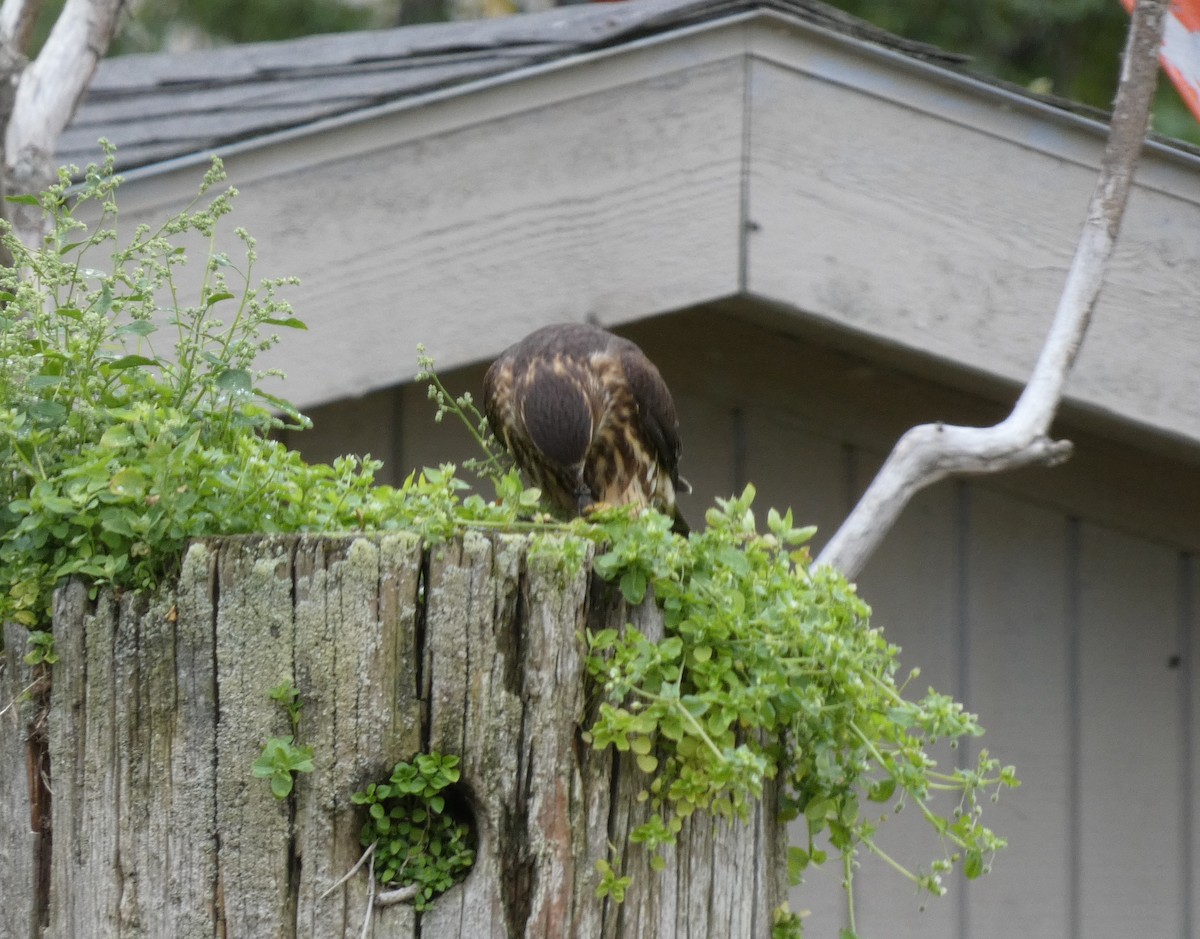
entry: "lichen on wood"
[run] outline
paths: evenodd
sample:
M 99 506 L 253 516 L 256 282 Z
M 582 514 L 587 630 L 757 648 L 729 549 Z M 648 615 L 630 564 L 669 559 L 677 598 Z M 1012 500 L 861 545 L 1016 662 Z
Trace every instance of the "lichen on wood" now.
M 579 735 L 590 709 L 582 632 L 632 621 L 649 633 L 662 621 L 651 600 L 635 609 L 590 572 L 591 543 L 473 531 L 431 546 L 412 535 L 228 538 L 196 543 L 187 552 L 177 584 L 150 597 L 101 591 L 93 602 L 78 582 L 59 593 L 53 626 L 60 657 L 46 701 L 53 819 L 48 893 L 36 902 L 36 836 L 29 835 L 28 786 L 4 775 L 0 841 L 9 856 L 0 877 L 7 901 L 0 920 L 14 936 L 33 935 L 44 916 L 46 937 L 184 935 L 345 937 L 361 935 L 368 904 L 367 866 L 337 885 L 361 854 L 362 816 L 350 796 L 387 776 L 396 762 L 430 750 L 461 756 L 459 794 L 474 816 L 478 855 L 472 872 L 421 915 L 404 903 L 374 909 L 370 924 L 373 936 L 645 939 L 676 934 L 765 937 L 782 892 L 782 829 L 767 798 L 749 824 L 690 819 L 659 875 L 628 836 L 647 814 L 633 763 L 586 745 Z M 314 749 L 314 771 L 297 779 L 292 795 L 280 802 L 249 770 L 267 738 L 292 731 L 288 717 L 267 692 L 284 680 L 300 690 L 298 738 Z M 32 703 L 20 701 L 0 718 L 0 750 L 8 766 L 21 765 Z M 622 906 L 596 896 L 596 863 L 617 848 L 633 881 Z M 10 662 L 0 677 L 5 695 L 12 698 L 29 671 Z

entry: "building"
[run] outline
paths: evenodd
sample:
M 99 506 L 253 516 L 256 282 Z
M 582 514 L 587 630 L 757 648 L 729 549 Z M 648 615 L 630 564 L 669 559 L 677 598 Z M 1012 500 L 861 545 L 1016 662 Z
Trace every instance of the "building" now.
M 260 239 L 263 274 L 298 274 L 297 313 L 310 324 L 273 358 L 290 375 L 284 393 L 313 416 L 317 429 L 293 442 L 314 459 L 360 451 L 383 457 L 396 474 L 470 453 L 464 436 L 432 423 L 424 389 L 413 385 L 416 343 L 425 343 L 450 388 L 475 390 L 492 355 L 537 325 L 589 319 L 636 339 L 662 370 L 679 403 L 693 518 L 711 498 L 756 483 L 761 507 L 787 505 L 831 534 L 901 431 L 916 422 L 991 423 L 1006 413 L 1031 367 L 1054 309 L 1099 163 L 1105 128 L 1097 117 L 964 72 L 955 58 L 884 34 L 811 0 L 636 0 L 477 23 L 448 24 L 105 62 L 62 148 L 63 161 L 85 162 L 101 133 L 117 143 L 128 170 L 122 217 L 157 220 L 192 194 L 209 152 L 220 152 L 240 193 L 239 221 Z M 908 884 L 867 860 L 856 890 L 863 937 L 1194 936 L 1200 923 L 1197 637 L 1200 531 L 1200 280 L 1200 158 L 1157 141 L 1145 152 L 1112 271 L 1055 430 L 1077 444 L 1069 464 L 936 486 L 915 500 L 859 581 L 880 622 L 927 681 L 981 713 L 990 750 L 1018 766 L 1024 784 L 992 813 L 1011 844 L 991 875 L 919 910 Z M 835 935 L 843 905 L 833 864 L 792 900 L 810 909 L 809 936 Z

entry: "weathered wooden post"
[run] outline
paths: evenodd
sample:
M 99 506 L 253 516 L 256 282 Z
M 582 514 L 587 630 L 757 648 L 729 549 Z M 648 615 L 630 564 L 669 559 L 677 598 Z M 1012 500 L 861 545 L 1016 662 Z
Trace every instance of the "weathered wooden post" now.
M 421 915 L 405 904 L 375 908 L 367 935 L 515 939 L 636 939 L 768 937 L 773 909 L 783 900 L 784 843 L 770 794 L 745 826 L 693 817 L 661 872 L 653 872 L 628 832 L 646 818 L 633 763 L 589 748 L 579 735 L 590 705 L 579 631 L 634 621 L 647 630 L 658 616 L 651 603 L 635 610 L 545 540 L 470 532 L 444 544 L 425 545 L 414 536 L 230 538 L 192 545 L 175 589 L 150 598 L 102 593 L 93 604 L 79 583 L 59 592 L 53 624 L 58 654 L 47 697 L 21 701 L 20 693 L 34 679 L 20 662 L 21 629 L 7 631 L 8 660 L 1 681 L 0 750 L 0 936 L 61 938 L 84 936 L 348 937 L 361 935 L 369 898 L 365 869 L 326 893 L 357 861 L 363 814 L 350 795 L 387 776 L 396 761 L 430 749 L 462 755 L 461 793 L 474 813 L 479 854 L 471 874 Z M 298 736 L 315 750 L 315 772 L 299 777 L 291 797 L 281 802 L 249 771 L 266 738 L 289 732 L 288 718 L 266 692 L 285 679 L 295 683 L 303 700 Z M 609 856 L 611 843 L 633 880 L 623 904 L 597 899 L 595 861 Z

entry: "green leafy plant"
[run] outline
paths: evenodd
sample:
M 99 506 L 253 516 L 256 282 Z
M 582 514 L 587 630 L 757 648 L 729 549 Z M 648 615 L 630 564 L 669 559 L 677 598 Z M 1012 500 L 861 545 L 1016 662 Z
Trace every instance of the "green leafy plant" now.
M 57 183 L 42 195 L 13 198 L 43 208 L 50 227 L 44 246 L 32 251 L 3 229 L 2 239 L 17 261 L 13 269 L 0 269 L 0 618 L 36 628 L 48 624 L 52 590 L 68 576 L 130 589 L 152 588 L 174 571 L 189 538 L 221 534 L 409 528 L 437 541 L 459 530 L 465 518 L 500 525 L 524 510 L 460 497 L 465 486 L 451 465 L 412 474 L 398 489 L 374 484 L 378 461 L 348 457 L 310 466 L 269 434 L 278 429 L 309 424 L 291 404 L 263 389 L 274 372 L 255 369 L 254 358 L 278 340 L 275 330 L 304 328 L 280 292 L 292 279 L 253 280 L 257 247 L 248 233 L 235 228 L 244 255 L 237 261 L 215 248 L 217 232 L 231 210 L 236 191 L 218 188 L 225 175 L 215 159 L 194 202 L 154 230 L 139 225 L 124 243 L 116 237 L 118 179 L 109 148 L 102 166 L 89 166 L 81 183 L 72 185 L 73 168 L 61 170 Z M 180 242 L 200 236 L 210 245 L 198 274 L 186 279 L 181 272 L 190 263 Z
M 802 939 L 803 933 L 803 921 L 800 915 L 791 911 L 788 904 L 784 903 L 773 911 L 772 930 L 772 939 Z
M 515 471 L 515 463 L 504 447 L 494 435 L 486 416 L 478 410 L 469 391 L 456 396 L 447 390 L 436 373 L 434 360 L 420 343 L 417 347 L 418 369 L 414 380 L 418 382 L 426 382 L 428 397 L 436 406 L 433 421 L 440 424 L 447 415 L 455 418 L 463 425 L 479 447 L 484 456 L 467 460 L 463 467 L 482 479 L 492 479 L 501 497 L 511 492 L 514 481 L 520 490 L 519 476 Z
M 766 533 L 759 534 L 753 509 L 754 487 L 748 485 L 740 497 L 721 500 L 706 513 L 706 530 L 681 538 L 662 514 L 619 507 L 601 510 L 564 527 L 599 546 L 592 568 L 635 606 L 651 595 L 664 611 L 664 637 L 653 641 L 631 625 L 587 634 L 588 668 L 600 695 L 596 719 L 583 738 L 597 748 L 611 747 L 631 758 L 648 782 L 639 797 L 654 810 L 630 838 L 651 852 L 651 866 L 662 868 L 661 850 L 674 843 L 686 819 L 697 811 L 743 820 L 773 779 L 781 796 L 783 820 L 803 818 L 808 837 L 788 850 L 788 880 L 799 883 L 808 867 L 827 863 L 831 851 L 841 860 L 851 923 L 841 939 L 855 939 L 853 881 L 859 853 L 867 850 L 926 893 L 942 895 L 945 876 L 958 865 L 968 879 L 985 874 L 1005 841 L 982 823 L 982 803 L 1019 784 L 1014 771 L 982 750 L 973 766 L 941 770 L 930 752 L 939 741 L 958 742 L 984 733 L 975 716 L 932 688 L 919 698 L 905 694 L 918 669 L 897 682 L 899 649 L 870 624 L 870 609 L 837 571 L 813 565 L 806 546 L 816 529 L 794 525 L 792 513 L 767 510 Z M 879 836 L 889 817 L 911 805 L 928 824 L 936 849 L 926 865 L 913 869 L 883 850 Z M 422 352 L 421 367 L 440 412 L 459 416 L 489 453 L 485 426 L 468 398 L 454 398 L 433 375 L 433 364 Z M 621 900 L 629 884 L 615 855 L 597 863 L 597 895 Z M 781 908 L 773 927 L 779 939 L 801 935 L 801 917 Z M 502 478 L 487 459 L 478 464 L 512 505 L 513 472 Z M 534 523 L 549 527 L 548 516 L 535 516 Z
M 299 728 L 300 711 L 302 704 L 298 690 L 291 681 L 286 680 L 268 691 L 268 696 L 279 704 L 288 716 L 292 731 L 290 735 L 268 739 L 261 753 L 252 766 L 252 774 L 257 778 L 269 779 L 272 792 L 276 799 L 283 800 L 293 791 L 295 774 L 313 772 L 313 748 L 295 742 L 295 736 Z
M 434 898 L 465 877 L 474 862 L 475 852 L 470 826 L 456 817 L 449 809 L 445 790 L 460 778 L 459 757 L 432 752 L 416 755 L 411 762 L 397 762 L 387 782 L 368 785 L 366 789 L 352 796 L 353 803 L 367 806 L 367 818 L 361 833 L 362 845 L 375 847 L 374 870 L 379 883 L 396 887 L 412 886 L 416 889 L 413 900 L 416 910 L 428 909 Z
M 814 530 L 794 527 L 791 514 L 768 511 L 766 535 L 757 533 L 750 486 L 740 497 L 721 501 L 707 513 L 705 530 L 686 539 L 673 535 L 667 517 L 612 509 L 589 518 L 606 550 L 594 560 L 595 573 L 616 584 L 629 604 L 653 596 L 665 613 L 665 638 L 653 641 L 631 626 L 588 634 L 589 669 L 601 693 L 597 719 L 585 736 L 597 748 L 612 747 L 632 758 L 648 780 L 641 796 L 655 812 L 631 837 L 653 853 L 674 842 L 686 818 L 698 811 L 744 819 L 768 780 L 777 780 L 786 818 L 804 818 L 809 836 L 789 852 L 789 876 L 796 883 L 809 865 L 826 862 L 825 842 L 841 857 L 852 912 L 852 874 L 859 851 L 873 852 L 925 892 L 944 893 L 943 876 L 957 864 L 970 879 L 984 873 L 1004 841 L 981 823 L 982 802 L 1003 787 L 1018 785 L 1014 772 L 982 751 L 975 766 L 942 772 L 928 752 L 933 743 L 981 735 L 977 719 L 948 697 L 932 691 L 914 700 L 904 697 L 905 685 L 896 681 L 898 649 L 869 623 L 869 610 L 840 573 L 811 565 L 805 546 Z M 877 836 L 889 813 L 872 814 L 867 807 L 874 803 L 912 804 L 927 822 L 942 848 L 925 869 L 911 870 L 883 851 Z M 937 796 L 951 796 L 949 808 L 936 806 Z M 779 928 L 800 928 L 789 918 Z M 605 884 L 617 875 L 601 871 Z
M 55 649 L 54 636 L 48 631 L 34 630 L 29 633 L 28 642 L 29 650 L 24 659 L 24 663 L 31 666 L 40 664 L 51 665 L 59 661 L 59 657 Z
M 313 761 L 314 752 L 311 747 L 296 744 L 292 735 L 269 738 L 261 754 L 252 765 L 252 772 L 255 777 L 269 779 L 271 790 L 276 799 L 283 800 L 293 791 L 295 773 L 310 773 L 314 770 Z
M 286 680 L 268 691 L 269 697 L 280 705 L 287 714 L 294 732 L 298 729 L 301 704 L 298 688 L 290 681 Z
M 612 859 L 599 859 L 594 866 L 601 877 L 596 889 L 597 898 L 611 897 L 615 902 L 620 903 L 624 901 L 625 892 L 632 883 L 632 878 L 626 875 L 620 875 L 620 860 L 614 849 L 610 848 Z

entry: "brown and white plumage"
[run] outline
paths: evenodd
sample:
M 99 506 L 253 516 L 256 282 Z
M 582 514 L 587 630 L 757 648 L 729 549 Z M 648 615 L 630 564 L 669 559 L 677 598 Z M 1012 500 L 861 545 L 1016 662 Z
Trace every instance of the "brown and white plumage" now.
M 690 485 L 678 475 L 680 444 L 675 407 L 669 391 L 656 367 L 634 343 L 592 325 L 564 324 L 540 328 L 502 353 L 488 370 L 484 382 L 484 406 L 492 430 L 507 447 L 531 482 L 566 513 L 580 514 L 596 503 L 649 505 L 673 517 L 675 530 L 685 534 L 688 529 L 674 502 L 678 492 L 690 492 Z

